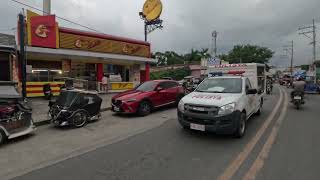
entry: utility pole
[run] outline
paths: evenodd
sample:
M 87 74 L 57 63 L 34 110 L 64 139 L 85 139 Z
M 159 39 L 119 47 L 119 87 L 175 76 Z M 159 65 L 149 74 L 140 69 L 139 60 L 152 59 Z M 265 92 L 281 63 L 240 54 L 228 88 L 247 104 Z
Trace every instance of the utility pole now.
M 212 34 L 212 42 L 211 55 L 213 56 L 214 54 L 214 57 L 217 57 L 217 36 L 218 32 L 217 31 L 213 31 Z
M 25 19 L 23 14 L 21 12 L 18 17 L 19 17 L 19 41 L 20 47 L 19 60 L 21 69 L 21 73 L 22 91 L 22 95 L 25 100 L 26 96 L 26 67 L 25 50 L 25 22 L 24 24 Z
M 315 65 L 316 57 L 316 30 L 315 21 L 313 18 L 313 21 L 312 26 L 308 26 L 299 28 L 298 30 L 303 32 L 298 33 L 300 34 L 298 35 L 303 35 L 310 39 L 312 39 L 311 45 L 312 43 L 313 47 L 313 61 L 310 66 L 310 69 L 313 69 L 315 73 L 315 77 L 314 80 L 315 84 L 317 82 L 316 77 L 316 69 Z M 308 36 L 308 34 L 309 34 L 312 33 L 312 37 Z
M 294 44 L 293 39 L 290 43 L 290 45 L 288 45 L 284 46 L 285 50 L 284 48 L 285 51 L 290 53 L 291 57 L 290 64 L 290 73 L 292 78 L 293 74 L 293 68 L 294 54 Z

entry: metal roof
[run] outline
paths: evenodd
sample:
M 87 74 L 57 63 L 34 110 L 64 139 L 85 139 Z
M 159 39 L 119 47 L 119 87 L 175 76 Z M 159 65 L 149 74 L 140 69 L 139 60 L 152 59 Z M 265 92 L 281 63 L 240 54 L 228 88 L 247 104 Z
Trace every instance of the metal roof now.
M 8 47 L 15 47 L 16 45 L 15 36 L 13 35 L 6 34 L 0 33 L 0 48 L 1 46 Z

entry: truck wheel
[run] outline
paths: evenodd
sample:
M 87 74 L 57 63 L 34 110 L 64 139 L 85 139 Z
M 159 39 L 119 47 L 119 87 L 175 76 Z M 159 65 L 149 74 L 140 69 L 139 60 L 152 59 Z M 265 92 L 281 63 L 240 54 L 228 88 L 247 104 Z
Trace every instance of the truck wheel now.
M 236 131 L 235 130 L 234 136 L 237 138 L 242 138 L 244 136 L 246 129 L 246 115 L 245 113 L 241 113 L 240 118 L 239 116 L 239 120 Z
M 87 122 L 88 121 L 88 117 L 87 113 L 84 112 L 84 111 L 80 111 L 76 113 L 73 116 L 73 125 L 77 128 L 83 127 Z
M 7 137 L 4 131 L 0 129 L 0 147 L 7 139 Z
M 143 101 L 139 104 L 138 113 L 140 116 L 145 116 L 151 113 L 151 104 L 147 101 Z

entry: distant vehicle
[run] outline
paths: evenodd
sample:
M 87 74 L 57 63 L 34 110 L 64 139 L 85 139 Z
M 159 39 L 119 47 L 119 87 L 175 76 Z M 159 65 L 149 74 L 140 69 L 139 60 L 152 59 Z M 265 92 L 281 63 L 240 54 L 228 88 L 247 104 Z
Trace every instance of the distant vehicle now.
M 49 114 L 51 117 L 51 122 L 58 126 L 64 126 L 71 125 L 78 128 L 83 126 L 89 121 L 99 120 L 101 116 L 100 111 L 102 100 L 97 94 L 96 92 L 85 91 L 81 90 L 73 89 L 71 90 L 62 90 L 56 101 L 50 101 L 49 104 L 50 109 L 49 110 Z
M 265 90 L 265 66 L 261 64 L 241 64 L 235 68 L 235 65 L 225 66 L 217 66 L 209 69 L 209 75 L 211 76 L 200 83 L 196 90 L 182 98 L 178 105 L 178 118 L 179 122 L 183 128 L 191 129 L 201 131 L 206 131 L 224 134 L 232 134 L 236 137 L 241 137 L 245 134 L 246 128 L 246 121 L 254 114 L 260 114 L 263 103 L 263 97 Z
M 32 109 L 25 103 L 20 95 L 16 89 L 17 83 L 13 82 L 0 82 L 0 145 L 6 141 L 7 139 L 11 139 L 31 133 L 35 130 L 35 126 L 33 125 L 32 114 Z
M 192 76 L 187 76 L 185 77 L 184 78 L 182 83 L 183 89 L 184 87 L 185 94 L 189 94 L 190 93 L 194 90 L 197 85 L 198 84 L 193 83 L 195 82 L 195 78 Z
M 178 82 L 170 80 L 155 80 L 149 81 L 143 83 L 139 86 L 132 90 L 121 93 L 117 95 L 112 98 L 112 111 L 118 113 L 136 113 L 142 116 L 148 115 L 152 110 L 163 106 L 173 104 L 177 104 L 184 95 L 184 91 L 182 87 Z
M 290 75 L 284 75 L 283 77 L 279 79 L 279 84 L 281 85 L 285 85 L 285 86 L 289 84 L 290 84 L 290 83 L 292 79 Z

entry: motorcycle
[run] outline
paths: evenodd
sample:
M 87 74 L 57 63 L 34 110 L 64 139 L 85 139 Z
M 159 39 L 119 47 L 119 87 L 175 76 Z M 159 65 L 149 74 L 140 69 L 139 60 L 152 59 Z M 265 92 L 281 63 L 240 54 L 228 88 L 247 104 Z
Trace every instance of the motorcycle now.
M 0 92 L 0 145 L 4 143 L 6 140 L 11 139 L 31 133 L 35 130 L 35 126 L 33 125 L 32 114 L 32 110 L 24 100 L 22 96 L 18 93 L 17 87 L 18 83 L 14 82 L 6 82 L 2 81 L 0 84 L 1 91 Z
M 271 94 L 272 92 L 272 87 L 271 82 L 267 82 L 266 91 L 267 94 Z
M 77 128 L 83 127 L 87 122 L 97 120 L 101 118 L 101 114 L 100 112 L 102 100 L 98 95 L 97 92 L 93 92 L 80 90 L 76 89 L 68 89 L 66 90 L 62 90 L 60 94 L 55 101 L 49 101 L 49 111 L 48 113 L 51 118 L 51 123 L 55 125 L 60 127 L 69 125 L 73 126 Z
M 294 92 L 292 96 L 292 103 L 297 107 L 295 108 L 299 110 L 302 104 L 304 104 L 303 95 L 301 92 Z
M 43 86 L 43 91 L 45 99 L 50 100 L 51 100 L 52 96 L 53 96 L 50 84 L 46 84 L 44 85 Z

